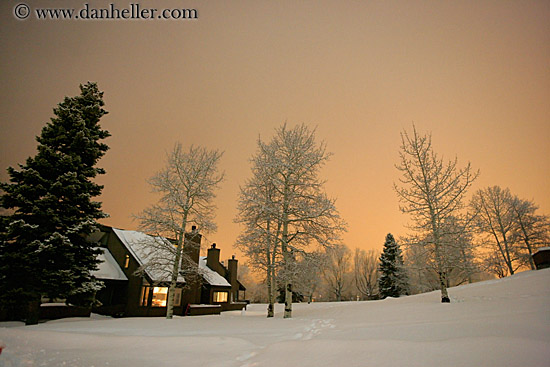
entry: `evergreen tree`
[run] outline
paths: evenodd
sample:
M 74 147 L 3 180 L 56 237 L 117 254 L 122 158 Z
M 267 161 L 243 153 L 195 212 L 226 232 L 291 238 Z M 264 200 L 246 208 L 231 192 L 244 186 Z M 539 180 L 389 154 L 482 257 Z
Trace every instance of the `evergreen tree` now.
M 384 248 L 380 258 L 379 268 L 380 276 L 378 281 L 379 285 L 379 290 L 381 298 L 392 297 L 398 297 L 401 295 L 406 294 L 408 290 L 407 277 L 403 264 L 403 260 L 401 251 L 392 234 L 388 233 L 384 244 Z
M 80 86 L 81 94 L 73 98 L 66 97 L 54 110 L 55 117 L 42 129 L 41 135 L 36 138 L 38 142 L 37 153 L 17 169 L 8 167 L 9 182 L 1 184 L 0 207 L 9 209 L 10 215 L 0 218 L 0 308 L 10 318 L 26 318 L 27 324 L 37 323 L 41 297 L 64 298 L 74 303 L 89 299 L 100 286 L 89 272 L 97 267 L 97 251 L 84 238 L 94 230 L 97 219 L 107 217 L 101 210 L 101 204 L 91 199 L 101 194 L 102 186 L 91 181 L 97 174 L 104 174 L 104 169 L 94 167 L 109 147 L 99 141 L 111 135 L 99 125 L 100 118 L 107 113 L 102 107 L 104 103 L 96 82 Z

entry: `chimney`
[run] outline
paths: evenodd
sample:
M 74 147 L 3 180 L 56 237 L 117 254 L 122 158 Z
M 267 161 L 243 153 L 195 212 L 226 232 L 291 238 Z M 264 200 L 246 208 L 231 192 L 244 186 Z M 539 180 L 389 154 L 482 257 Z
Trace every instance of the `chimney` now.
M 207 266 L 211 269 L 221 274 L 220 271 L 221 271 L 220 267 L 221 267 L 219 262 L 220 254 L 220 250 L 216 248 L 216 244 L 214 242 L 211 247 L 211 248 L 208 249 L 207 256 Z
M 200 252 L 200 247 L 202 235 L 198 233 L 196 226 L 192 226 L 192 231 L 185 234 L 185 240 L 184 245 L 183 252 L 191 258 L 193 262 L 198 264 Z
M 239 287 L 237 282 L 238 260 L 235 259 L 235 255 L 233 255 L 232 258 L 227 261 L 228 263 L 228 280 L 231 285 L 231 289 L 232 301 L 237 301 L 238 297 Z

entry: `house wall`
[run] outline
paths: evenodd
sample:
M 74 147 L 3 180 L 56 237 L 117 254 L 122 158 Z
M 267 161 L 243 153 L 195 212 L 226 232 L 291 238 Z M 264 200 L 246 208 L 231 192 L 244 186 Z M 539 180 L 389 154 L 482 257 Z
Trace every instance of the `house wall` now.
M 222 310 L 225 303 L 230 303 L 230 294 L 228 294 L 228 302 L 214 302 L 213 297 L 214 296 L 214 292 L 225 292 L 230 293 L 231 291 L 231 287 L 215 286 L 205 285 L 202 287 L 201 300 L 201 304 L 210 304 L 215 305 L 217 304 L 222 305 Z

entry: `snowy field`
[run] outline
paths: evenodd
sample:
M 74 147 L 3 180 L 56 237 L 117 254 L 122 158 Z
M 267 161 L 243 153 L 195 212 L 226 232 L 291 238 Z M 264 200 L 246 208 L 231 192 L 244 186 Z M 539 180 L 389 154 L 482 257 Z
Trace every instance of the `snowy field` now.
M 370 302 L 295 304 L 293 319 L 282 319 L 282 307 L 278 306 L 275 320 L 265 318 L 265 305 L 251 305 L 245 313 L 229 312 L 219 316 L 177 317 L 173 320 L 158 318 L 138 318 L 112 319 L 94 315 L 91 319 L 72 318 L 26 327 L 19 323 L 0 323 L 0 338 L 6 347 L 0 357 L 0 366 L 133 366 L 377 366 L 499 366 L 550 366 L 550 269 L 522 273 L 505 279 L 485 282 L 450 289 L 452 304 L 440 304 L 438 292 L 401 298 Z

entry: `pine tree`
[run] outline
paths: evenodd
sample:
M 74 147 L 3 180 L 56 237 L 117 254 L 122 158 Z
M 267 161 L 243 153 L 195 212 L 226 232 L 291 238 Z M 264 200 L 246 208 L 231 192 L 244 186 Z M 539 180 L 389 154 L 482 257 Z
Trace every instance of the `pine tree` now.
M 407 276 L 403 264 L 403 260 L 400 248 L 396 242 L 392 234 L 388 233 L 384 244 L 384 248 L 380 258 L 379 268 L 380 276 L 378 281 L 379 283 L 379 290 L 381 298 L 392 297 L 398 297 L 401 295 L 406 294 L 408 289 L 407 282 Z
M 99 141 L 111 135 L 100 127 L 99 120 L 106 112 L 103 108 L 103 93 L 99 91 L 96 82 L 80 86 L 81 94 L 73 98 L 66 97 L 54 110 L 55 117 L 42 129 L 41 135 L 36 138 L 38 142 L 37 153 L 17 169 L 8 167 L 9 182 L 1 184 L 0 206 L 9 210 L 11 215 L 2 217 L 0 230 L 0 308 L 11 318 L 26 318 L 27 324 L 36 323 L 41 297 L 64 298 L 76 303 L 90 297 L 100 285 L 89 272 L 97 267 L 96 251 L 84 238 L 95 229 L 96 220 L 107 216 L 101 211 L 101 204 L 91 199 L 101 194 L 102 187 L 91 180 L 99 174 L 104 174 L 104 169 L 94 167 L 109 147 Z

